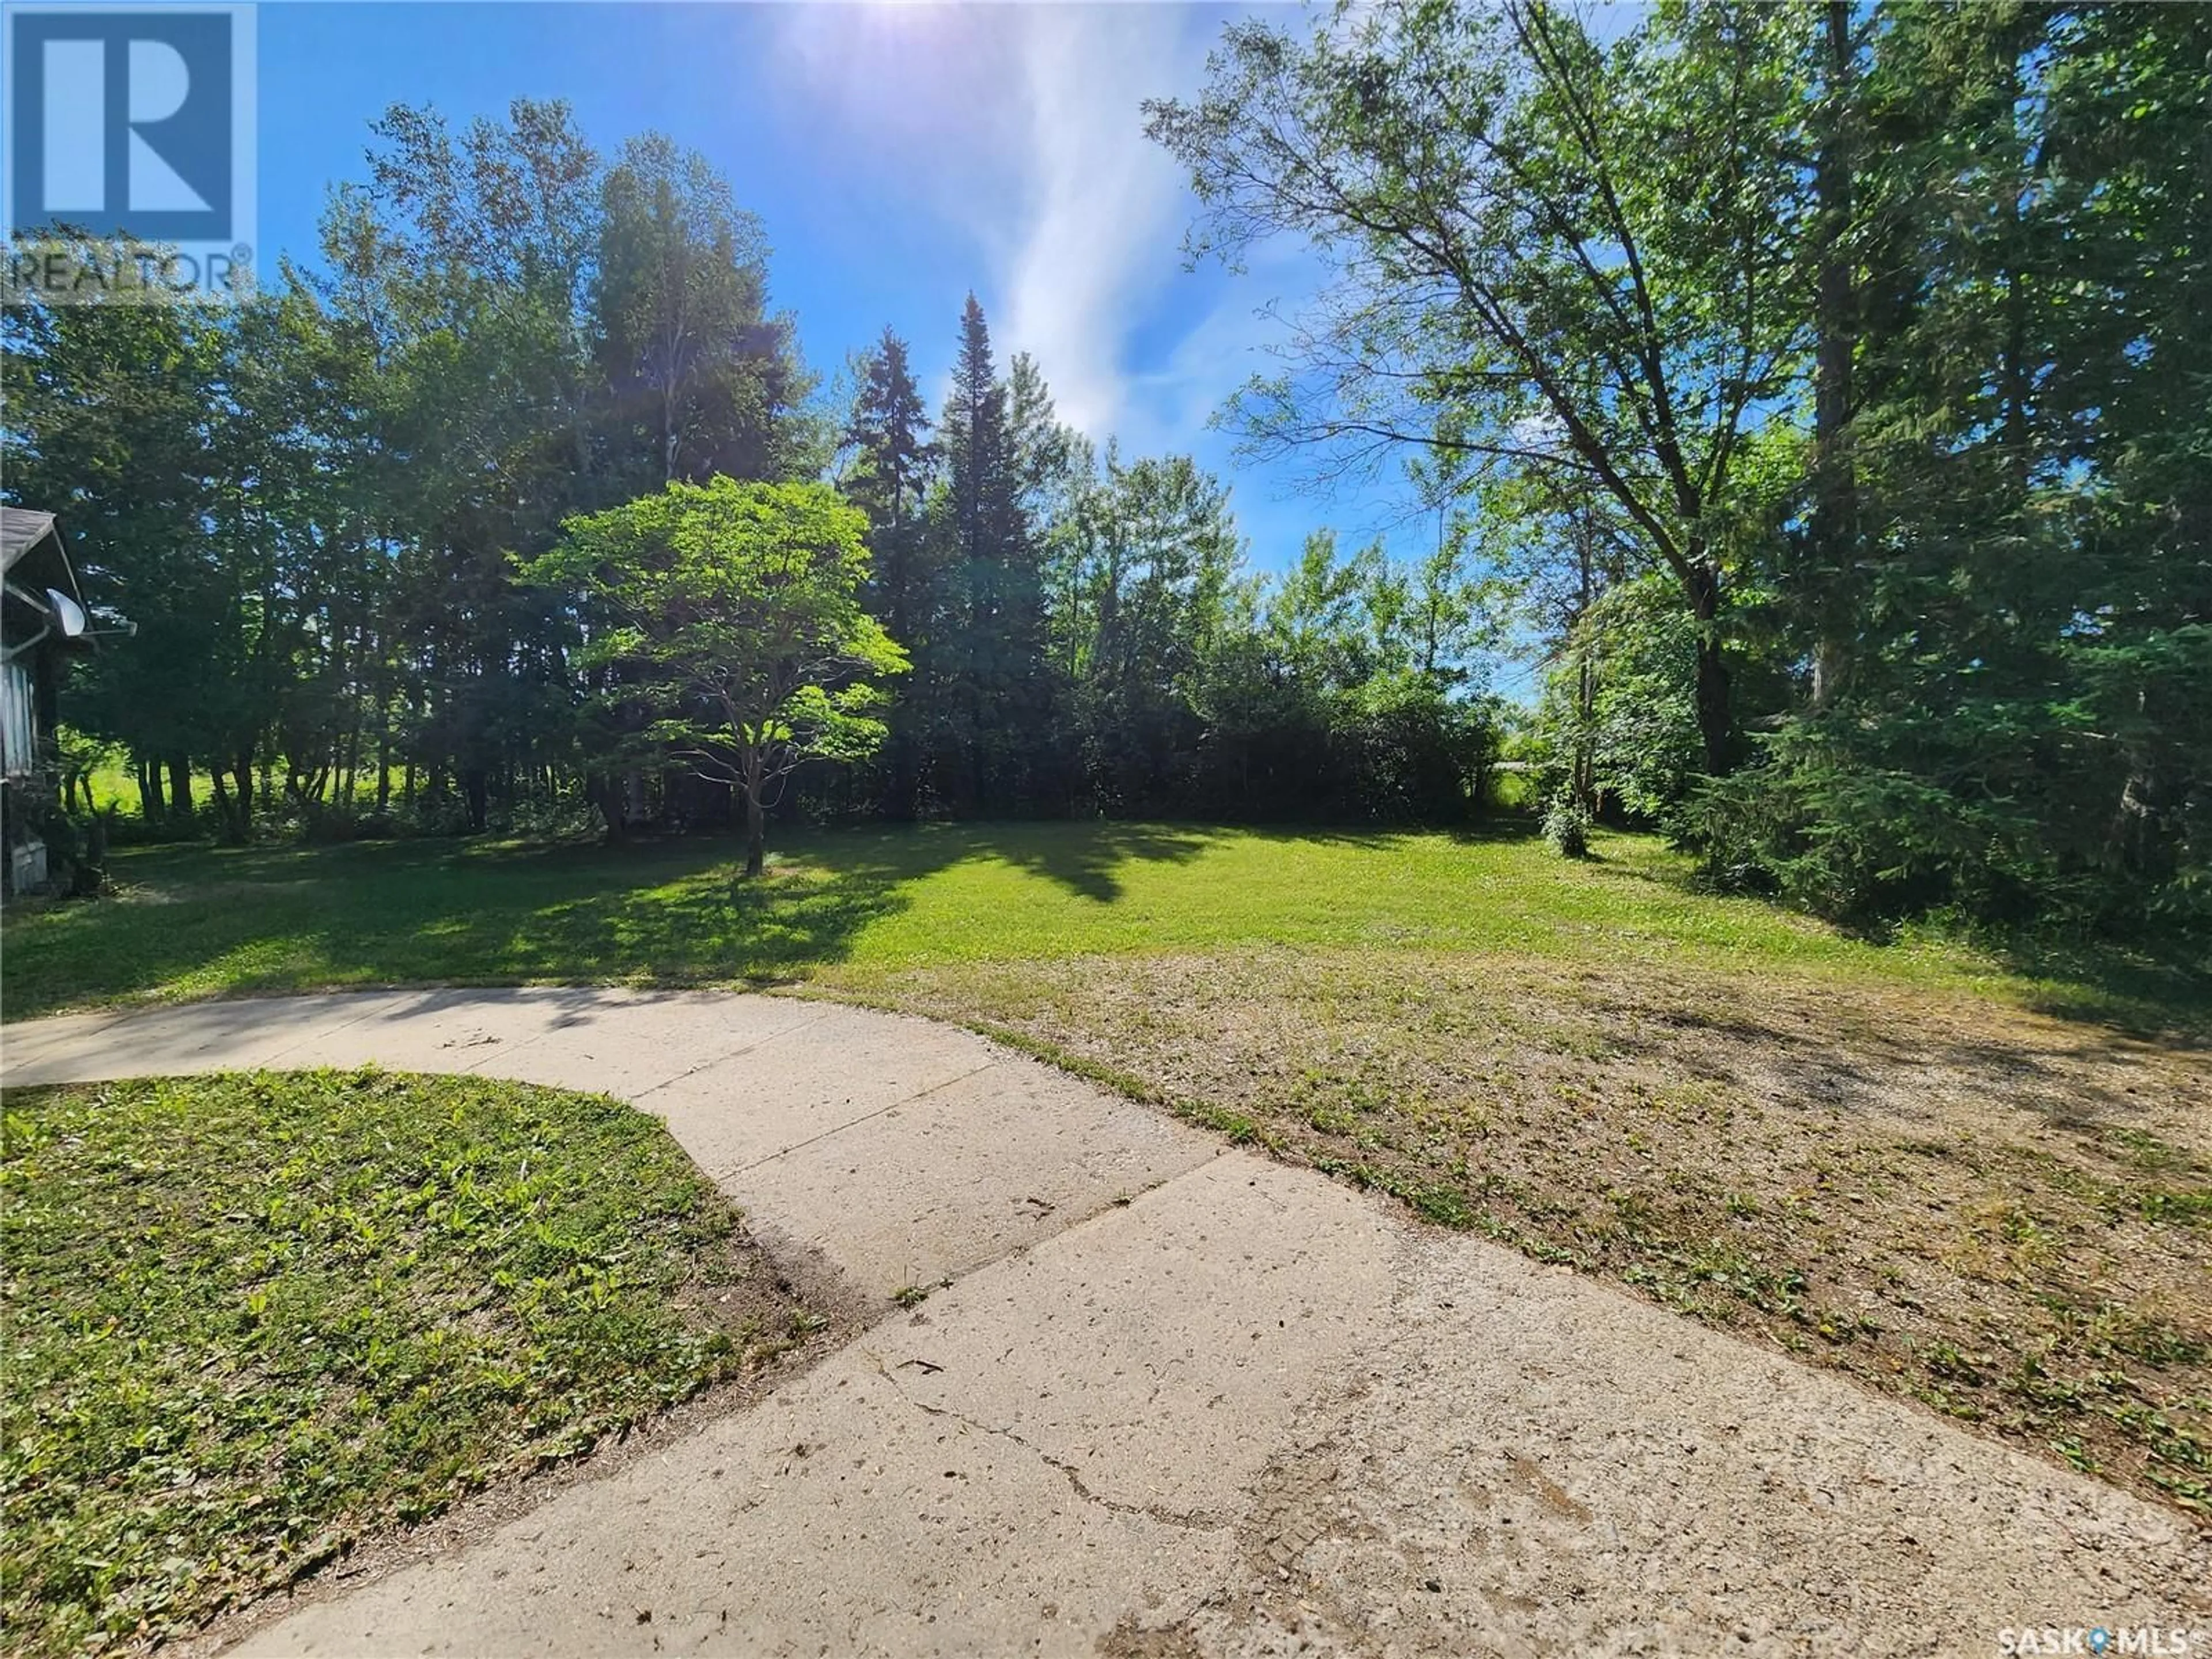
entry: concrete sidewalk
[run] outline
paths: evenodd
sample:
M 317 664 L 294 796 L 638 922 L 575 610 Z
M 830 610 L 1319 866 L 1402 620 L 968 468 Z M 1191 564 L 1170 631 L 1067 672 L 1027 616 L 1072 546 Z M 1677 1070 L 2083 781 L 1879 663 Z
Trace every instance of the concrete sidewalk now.
M 357 1064 L 488 1074 L 616 1093 L 659 1115 L 794 1273 L 823 1276 L 881 1316 L 859 1339 L 757 1406 L 572 1486 L 469 1545 L 342 1594 L 318 1586 L 245 1644 L 251 1654 L 949 1653 L 1993 1653 L 2003 1627 L 2211 1624 L 2212 1538 L 2166 1511 L 1600 1285 L 1461 1235 L 1413 1225 L 1383 1202 L 1247 1153 L 969 1034 L 916 1020 L 817 1003 L 732 994 L 532 990 L 372 994 L 229 1002 L 43 1021 L 0 1029 L 0 1079 L 9 1085 L 231 1067 Z M 952 1286 L 902 1313 L 893 1292 L 951 1279 Z

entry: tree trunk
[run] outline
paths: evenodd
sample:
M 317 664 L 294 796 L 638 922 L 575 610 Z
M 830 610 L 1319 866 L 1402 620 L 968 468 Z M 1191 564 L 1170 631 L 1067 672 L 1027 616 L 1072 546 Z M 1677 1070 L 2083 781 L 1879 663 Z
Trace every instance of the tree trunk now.
M 760 877 L 764 868 L 765 829 L 762 793 L 763 784 L 762 763 L 757 755 L 747 757 L 744 769 L 744 780 L 742 790 L 745 804 L 747 851 L 744 875 L 748 879 Z
M 219 765 L 211 765 L 210 769 L 213 798 L 217 814 L 217 832 L 224 843 L 234 845 L 241 843 L 244 838 L 243 830 L 227 787 L 222 769 Z
M 142 756 L 136 759 L 137 788 L 141 796 L 142 816 L 149 828 L 158 828 L 165 818 L 167 811 L 162 789 L 162 775 L 159 764 Z
M 626 822 L 623 808 L 623 786 L 620 775 L 613 773 L 586 773 L 585 781 L 586 801 L 597 805 L 603 819 L 605 844 L 612 847 L 625 842 Z
M 1581 624 L 1595 603 L 1596 592 L 1592 532 L 1587 509 L 1577 514 L 1576 529 L 1578 583 L 1576 615 L 1569 635 L 1577 661 L 1576 721 L 1570 788 L 1574 803 L 1594 817 L 1598 805 L 1595 776 L 1595 698 L 1596 685 L 1595 641 Z
M 343 757 L 339 778 L 339 805 L 349 817 L 357 809 L 358 772 L 362 746 L 360 727 L 356 715 L 349 723 L 343 743 Z
M 918 786 L 912 736 L 905 727 L 905 712 L 898 710 L 887 744 L 888 775 L 883 802 L 883 816 L 894 823 L 911 822 L 916 816 Z
M 167 762 L 169 779 L 169 811 L 178 821 L 189 824 L 192 815 L 190 763 L 187 757 L 179 754 L 171 756 Z
M 469 767 L 461 770 L 460 780 L 465 799 L 468 830 L 473 834 L 484 832 L 488 826 L 488 773 L 482 767 Z
M 255 796 L 252 756 L 247 752 L 241 752 L 234 757 L 234 769 L 241 824 L 246 836 L 251 838 Z

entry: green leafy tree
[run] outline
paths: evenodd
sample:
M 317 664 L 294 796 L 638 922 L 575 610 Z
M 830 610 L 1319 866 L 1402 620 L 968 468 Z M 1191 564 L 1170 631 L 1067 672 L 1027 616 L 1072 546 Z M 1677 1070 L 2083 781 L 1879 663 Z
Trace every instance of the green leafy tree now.
M 495 793 L 513 798 L 514 779 L 565 753 L 561 710 L 568 679 L 556 617 L 543 598 L 515 588 L 507 556 L 544 551 L 568 513 L 606 501 L 621 469 L 594 456 L 592 336 L 586 304 L 598 231 L 599 161 L 577 134 L 565 105 L 517 100 L 503 123 L 479 119 L 456 136 L 434 110 L 395 106 L 376 125 L 369 185 L 338 196 L 325 216 L 326 299 L 342 332 L 374 366 L 365 417 L 379 494 L 369 510 L 380 552 L 392 571 L 389 652 L 405 737 L 437 797 L 456 785 L 460 820 L 472 831 L 487 828 Z
M 192 821 L 192 763 L 218 748 L 212 723 L 233 700 L 232 671 L 242 654 L 246 574 L 207 531 L 221 497 L 217 450 L 224 421 L 227 343 L 216 313 L 190 305 L 10 306 L 0 319 L 0 374 L 5 374 L 6 494 L 15 503 L 61 513 L 70 552 L 91 599 L 131 616 L 140 629 L 126 647 L 97 652 L 67 710 L 73 724 L 127 745 L 134 760 L 144 815 L 151 825 L 184 827 Z
M 1110 810 L 1156 809 L 1174 803 L 1200 735 L 1191 686 L 1223 626 L 1223 605 L 1243 551 L 1224 488 L 1183 456 L 1124 464 L 1109 447 L 1103 471 L 1079 489 L 1066 524 L 1054 619 L 1060 657 L 1071 685 L 1069 717 L 1089 798 Z
M 604 418 L 616 438 L 621 477 L 639 488 L 679 479 L 700 482 L 715 475 L 772 479 L 801 476 L 820 462 L 816 435 L 803 410 L 813 384 L 799 360 L 792 319 L 767 313 L 766 239 L 757 217 L 737 208 L 727 182 L 702 157 L 650 134 L 627 145 L 603 182 L 592 309 L 608 398 Z
M 873 752 L 884 734 L 876 678 L 905 672 L 908 655 L 860 602 L 868 571 L 866 517 L 823 484 L 746 484 L 720 477 L 703 485 L 678 483 L 620 507 L 570 520 L 555 549 L 520 567 L 523 581 L 571 599 L 581 627 L 579 665 L 620 669 L 620 684 L 600 702 L 646 705 L 652 719 L 635 738 L 740 793 L 746 810 L 747 876 L 758 876 L 764 859 L 765 813 L 793 770 L 810 759 L 857 760 Z
M 1304 239 L 1335 277 L 1288 340 L 1291 372 L 1253 383 L 1231 413 L 1261 453 L 1313 447 L 1336 469 L 1363 465 L 1410 443 L 1511 473 L 1540 473 L 1605 495 L 1635 527 L 1641 554 L 1669 576 L 1698 636 L 1696 696 L 1706 767 L 1717 774 L 1733 760 L 1735 728 L 1724 647 L 1731 579 L 1747 538 L 1735 472 L 1747 439 L 1788 391 L 1804 334 L 1788 280 L 1805 191 L 1786 137 L 1802 101 L 1789 48 L 1804 21 L 1791 9 L 1728 5 L 1664 8 L 1607 46 L 1572 13 L 1541 0 L 1516 0 L 1498 9 L 1388 1 L 1335 8 L 1304 40 L 1256 19 L 1229 26 L 1200 99 L 1149 103 L 1149 132 L 1187 167 L 1203 210 L 1188 248 L 1231 261 L 1276 235 Z
M 1884 7 L 1826 14 L 1816 115 L 1823 217 L 1809 248 L 1820 343 L 1806 508 L 1772 568 L 1773 613 L 1787 646 L 1808 667 L 1802 701 L 1781 701 L 1759 766 L 1699 799 L 1688 827 L 1714 867 L 1827 912 L 1869 921 L 1940 906 L 1984 921 L 2201 925 L 2207 914 L 2208 799 L 2212 799 L 2212 605 L 2204 496 L 2212 270 L 2203 255 L 2212 204 L 2203 111 L 2212 94 L 2212 31 L 2200 10 L 2006 6 L 1966 9 Z
M 1700 748 L 1693 702 L 1695 631 L 1660 579 L 1645 575 L 1606 589 L 1577 616 L 1547 679 L 1535 727 L 1560 795 L 1590 817 L 1614 805 L 1647 820 L 1662 818 L 1682 799 L 1699 765 Z

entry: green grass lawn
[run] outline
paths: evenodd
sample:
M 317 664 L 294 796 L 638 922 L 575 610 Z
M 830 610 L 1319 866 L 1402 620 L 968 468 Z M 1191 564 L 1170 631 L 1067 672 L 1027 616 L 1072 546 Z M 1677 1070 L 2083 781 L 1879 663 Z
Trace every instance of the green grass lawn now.
M 137 817 L 143 805 L 136 776 L 130 766 L 118 761 L 90 769 L 84 775 L 83 785 L 95 810 L 112 810 L 127 817 Z M 204 768 L 195 768 L 191 775 L 191 793 L 195 808 L 211 811 L 216 800 L 212 776 Z M 364 768 L 355 781 L 353 805 L 359 811 L 373 807 L 375 800 L 375 778 L 373 768 Z M 404 768 L 396 765 L 389 769 L 388 799 L 396 804 L 403 799 Z M 282 780 L 257 773 L 257 791 L 266 786 L 270 793 L 263 798 L 274 800 L 283 787 Z M 165 795 L 171 778 L 165 769 L 161 780 Z M 341 798 L 333 795 L 332 805 L 341 804 Z
M 809 1322 L 763 1267 L 734 1212 L 650 1117 L 607 1099 L 474 1079 L 413 1077 L 371 1072 L 219 1076 L 9 1091 L 4 1112 L 4 1350 L 0 1506 L 7 1542 L 0 1607 L 11 1653 L 61 1655 L 112 1640 L 139 1644 L 191 1632 L 216 1613 L 307 1572 L 365 1533 L 424 1516 L 499 1477 L 554 1462 L 787 1346 Z
M 1059 824 L 932 828 L 783 838 L 763 882 L 738 884 L 735 847 L 704 839 L 620 848 L 440 842 L 118 854 L 117 899 L 25 908 L 7 920 L 0 1003 L 9 1018 L 109 1001 L 415 981 L 766 984 L 906 1010 L 981 1029 L 1289 1159 L 1393 1194 L 1419 1215 L 1566 1264 L 2185 1509 L 2212 1507 L 2212 1086 L 2204 966 L 2085 954 L 2024 966 L 1923 933 L 1875 945 L 1759 902 L 1696 891 L 1685 863 L 1650 837 L 1599 836 L 1592 861 L 1564 862 L 1533 837 Z
M 915 965 L 1284 946 L 1518 954 L 1553 959 L 1686 960 L 1866 981 L 1959 986 L 2047 1003 L 2126 1008 L 2169 1019 L 2194 988 L 2169 972 L 2024 978 L 1986 957 L 1927 939 L 1875 946 L 1753 900 L 1718 898 L 1690 890 L 1685 865 L 1648 836 L 1600 836 L 1597 860 L 1569 864 L 1530 837 L 1049 824 L 826 834 L 783 841 L 763 884 L 738 884 L 737 851 L 726 841 L 678 841 L 625 848 L 429 841 L 315 848 L 125 849 L 113 855 L 118 900 L 21 908 L 5 921 L 0 1014 L 10 1019 L 103 1002 L 397 982 L 610 981 L 721 985 L 809 979 L 856 989 Z

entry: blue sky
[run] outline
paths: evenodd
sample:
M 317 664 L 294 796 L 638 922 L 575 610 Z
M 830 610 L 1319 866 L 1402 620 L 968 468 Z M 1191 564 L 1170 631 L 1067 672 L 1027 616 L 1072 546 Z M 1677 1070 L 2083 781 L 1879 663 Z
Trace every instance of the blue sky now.
M 1230 482 L 1255 567 L 1279 567 L 1314 525 L 1333 523 L 1349 544 L 1364 540 L 1398 516 L 1394 489 L 1319 500 L 1294 493 L 1302 469 L 1243 467 L 1206 421 L 1224 395 L 1258 367 L 1272 327 L 1254 315 L 1271 300 L 1295 302 L 1311 268 L 1291 257 L 1243 277 L 1183 268 L 1178 243 L 1193 205 L 1179 172 L 1141 133 L 1140 99 L 1197 89 L 1206 50 L 1231 10 L 1214 5 L 315 3 L 290 0 L 258 8 L 259 230 L 264 270 L 276 250 L 312 260 L 317 216 L 332 181 L 364 177 L 368 122 L 393 101 L 431 102 L 458 125 L 523 95 L 568 100 L 586 136 L 604 151 L 653 128 L 708 156 L 769 231 L 773 303 L 794 311 L 809 362 L 828 374 L 889 324 L 911 342 L 927 386 L 941 392 L 962 300 L 971 287 L 984 305 L 1000 348 L 1035 353 L 1067 419 L 1098 440 L 1118 434 L 1126 454 L 1188 450 Z M 1392 537 L 1408 550 L 1433 532 L 1409 524 Z

